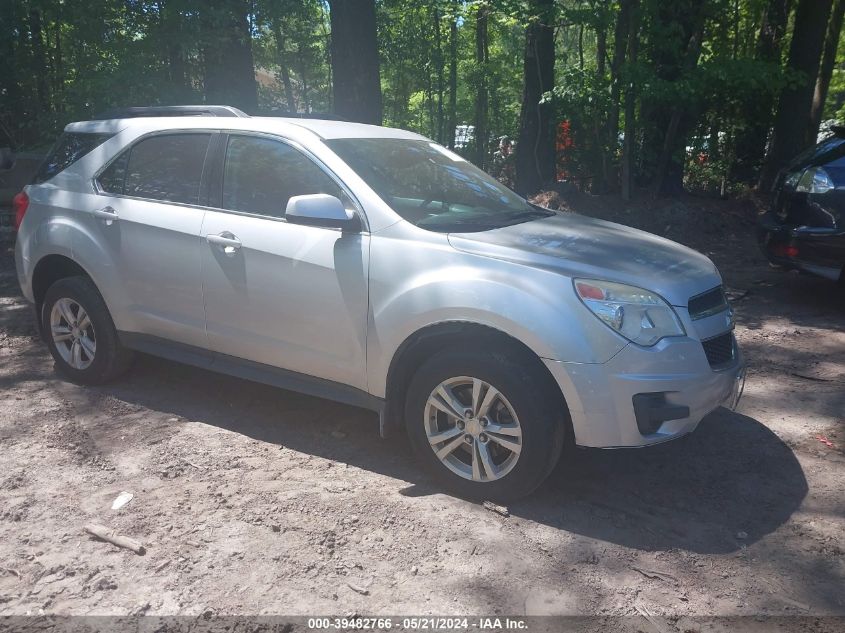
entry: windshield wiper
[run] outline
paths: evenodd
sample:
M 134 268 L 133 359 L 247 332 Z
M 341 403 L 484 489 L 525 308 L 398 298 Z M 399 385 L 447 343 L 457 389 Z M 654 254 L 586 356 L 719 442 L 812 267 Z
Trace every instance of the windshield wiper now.
M 500 215 L 502 222 L 499 226 L 508 226 L 536 219 L 544 218 L 553 216 L 555 212 L 539 209 L 532 209 L 530 210 L 514 213 Z
M 458 233 L 471 232 L 476 232 L 490 230 L 503 227 L 501 224 L 477 223 L 444 222 L 442 223 L 432 223 L 418 224 L 419 227 L 438 232 Z

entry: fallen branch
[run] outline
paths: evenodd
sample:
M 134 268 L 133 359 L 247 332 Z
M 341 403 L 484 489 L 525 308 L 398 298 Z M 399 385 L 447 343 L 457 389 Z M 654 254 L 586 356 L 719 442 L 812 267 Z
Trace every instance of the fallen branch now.
M 652 615 L 647 609 L 638 605 L 634 605 L 635 610 L 655 628 L 659 633 L 663 633 L 664 629 L 660 625 L 658 621 Z
M 812 376 L 793 372 L 790 372 L 790 375 L 800 378 L 813 381 L 822 382 L 839 382 L 833 379 Z
M 656 579 L 664 581 L 671 581 L 678 585 L 678 580 L 673 576 L 669 574 L 657 571 L 650 570 L 644 569 L 634 566 L 631 568 L 646 577 L 652 579 Z
M 145 554 L 146 550 L 144 546 L 137 540 L 117 534 L 112 530 L 110 530 L 104 526 L 96 524 L 89 524 L 84 526 L 84 531 L 102 540 L 122 548 L 128 549 L 139 555 Z
M 482 505 L 486 510 L 493 512 L 500 515 L 504 517 L 508 517 L 510 516 L 508 508 L 500 505 L 495 504 L 489 501 L 484 501 Z
M 369 589 L 360 586 L 352 583 L 347 583 L 347 586 L 352 590 L 362 595 L 369 595 Z
M 160 563 L 156 566 L 155 571 L 157 573 L 161 572 L 163 569 L 169 565 L 170 561 L 169 559 L 166 559 Z

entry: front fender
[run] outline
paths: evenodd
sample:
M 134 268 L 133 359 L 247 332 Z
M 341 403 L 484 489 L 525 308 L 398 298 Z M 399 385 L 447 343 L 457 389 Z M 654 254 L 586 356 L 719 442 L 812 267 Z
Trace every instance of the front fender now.
M 376 235 L 371 246 L 371 301 L 368 337 L 368 385 L 370 392 L 379 397 L 385 397 L 387 375 L 394 355 L 409 337 L 428 326 L 449 322 L 469 322 L 499 330 L 520 341 L 541 358 L 582 363 L 604 363 L 625 346 L 626 342 L 599 322 L 576 298 L 570 279 L 557 273 L 456 251 L 446 244 L 410 245 L 405 240 L 379 239 Z M 416 264 L 422 259 L 427 262 L 424 267 Z

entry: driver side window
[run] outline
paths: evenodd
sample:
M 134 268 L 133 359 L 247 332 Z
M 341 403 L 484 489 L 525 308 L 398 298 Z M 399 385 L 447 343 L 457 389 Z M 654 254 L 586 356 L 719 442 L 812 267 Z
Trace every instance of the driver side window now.
M 258 137 L 231 135 L 229 139 L 226 152 L 222 188 L 222 205 L 225 209 L 257 214 L 283 219 L 288 199 L 293 196 L 322 193 L 335 196 L 346 202 L 346 197 L 337 183 L 309 158 L 290 145 L 276 140 Z

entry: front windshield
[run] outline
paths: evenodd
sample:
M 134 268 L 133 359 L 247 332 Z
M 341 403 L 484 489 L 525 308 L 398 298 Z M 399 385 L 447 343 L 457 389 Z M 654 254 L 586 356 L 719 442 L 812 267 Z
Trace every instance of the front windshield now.
M 354 138 L 326 140 L 330 148 L 344 160 L 388 204 L 404 219 L 422 228 L 439 232 L 470 232 L 488 230 L 553 215 L 553 212 L 533 206 L 466 160 L 433 142 L 422 140 L 383 138 L 364 139 Z

